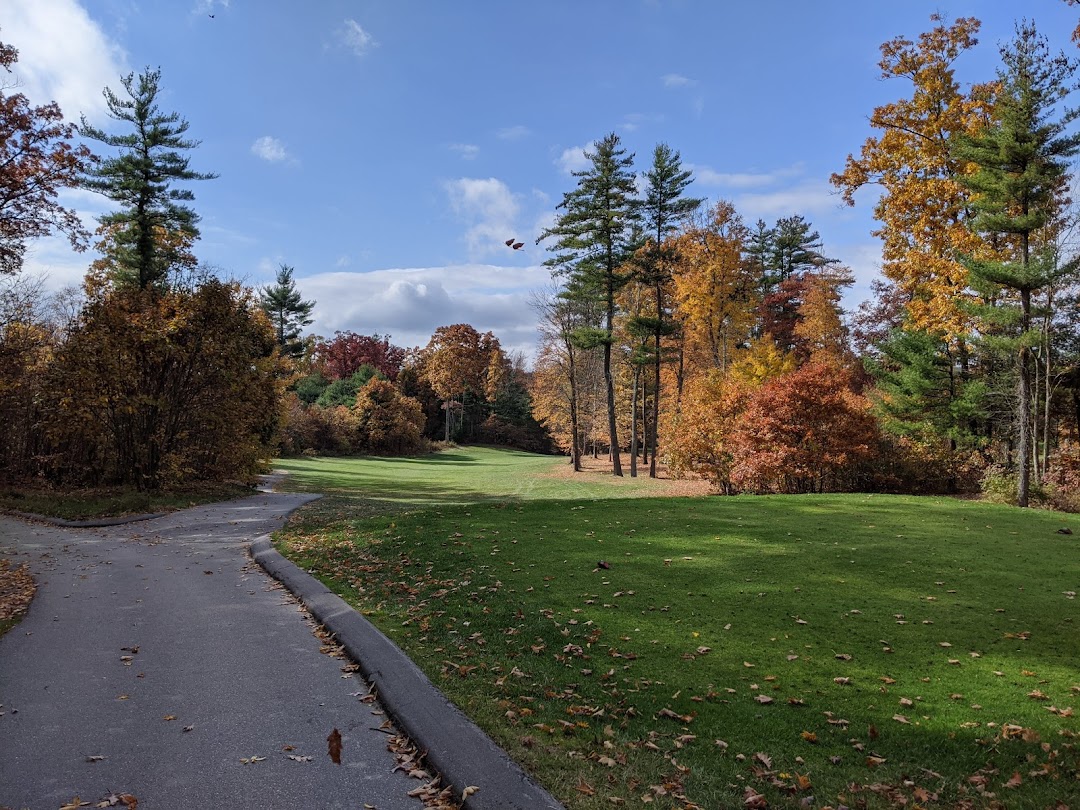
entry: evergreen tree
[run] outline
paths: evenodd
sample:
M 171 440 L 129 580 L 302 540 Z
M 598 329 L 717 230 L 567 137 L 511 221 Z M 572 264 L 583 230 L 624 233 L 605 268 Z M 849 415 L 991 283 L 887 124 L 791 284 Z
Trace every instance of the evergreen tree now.
M 110 134 L 87 123 L 84 116 L 80 130 L 82 136 L 122 150 L 118 156 L 106 159 L 91 168 L 83 179 L 83 187 L 99 192 L 120 205 L 120 210 L 101 216 L 98 221 L 110 232 L 105 244 L 116 281 L 143 289 L 152 286 L 163 286 L 169 273 L 184 261 L 184 250 L 199 234 L 196 225 L 200 217 L 185 203 L 195 198 L 191 190 L 174 188 L 176 182 L 213 178 L 217 175 L 191 171 L 184 151 L 194 149 L 200 142 L 183 138 L 189 124 L 176 113 L 161 113 L 156 103 L 159 91 L 160 71 L 147 68 L 137 78 L 131 73 L 121 79 L 128 98 L 122 98 L 106 87 L 104 91 L 110 118 L 130 125 L 134 131 L 127 134 Z
M 1001 90 L 997 100 L 994 123 L 977 135 L 957 139 L 955 155 L 977 166 L 976 172 L 961 177 L 961 182 L 974 192 L 972 230 L 1014 242 L 1017 248 L 1011 261 L 967 261 L 974 283 L 989 283 L 1011 291 L 1019 298 L 1019 337 L 1015 354 L 1019 376 L 1016 394 L 1017 454 L 1018 458 L 1017 505 L 1027 506 L 1033 449 L 1031 415 L 1031 346 L 1038 338 L 1032 334 L 1032 294 L 1073 268 L 1056 262 L 1039 240 L 1039 231 L 1053 222 L 1066 198 L 1069 159 L 1080 152 L 1080 134 L 1065 135 L 1066 126 L 1080 116 L 1080 110 L 1068 109 L 1058 116 L 1054 107 L 1070 93 L 1077 63 L 1063 54 L 1051 56 L 1046 40 L 1037 33 L 1032 23 L 1019 24 L 1014 41 L 1001 49 L 1003 68 L 998 71 Z
M 278 344 L 283 354 L 295 358 L 300 358 L 305 350 L 304 342 L 299 339 L 303 327 L 312 323 L 311 312 L 315 305 L 315 301 L 303 301 L 293 279 L 294 268 L 282 263 L 277 274 L 276 283 L 263 288 L 260 293 L 260 305 L 267 314 L 273 324 Z
M 820 233 L 811 230 L 812 225 L 799 215 L 779 219 L 772 230 L 767 263 L 767 281 L 764 286 L 769 287 L 782 282 L 801 271 L 836 263 L 836 259 L 827 258 L 819 251 L 822 247 Z
M 632 326 L 652 336 L 651 358 L 653 369 L 653 393 L 651 423 L 645 427 L 647 453 L 650 459 L 650 477 L 656 477 L 656 455 L 657 429 L 661 391 L 662 339 L 676 331 L 676 325 L 667 302 L 666 293 L 671 281 L 671 264 L 674 259 L 673 248 L 668 241 L 682 223 L 699 208 L 704 200 L 683 196 L 693 179 L 691 172 L 682 168 L 680 153 L 661 143 L 655 147 L 652 168 L 644 174 L 647 184 L 642 212 L 648 241 L 640 259 L 642 282 L 652 289 L 655 309 L 651 318 L 638 318 Z
M 558 208 L 563 210 L 552 227 L 545 230 L 536 241 L 551 238 L 555 240 L 548 248 L 554 255 L 544 263 L 560 273 L 567 273 L 573 281 L 570 286 L 582 295 L 598 299 L 604 310 L 603 324 L 580 334 L 582 347 L 592 341 L 603 347 L 603 366 L 607 392 L 609 441 L 614 475 L 623 476 L 616 422 L 614 381 L 611 368 L 612 340 L 616 293 L 629 279 L 626 266 L 639 242 L 640 203 L 635 197 L 635 179 L 632 171 L 633 155 L 627 155 L 617 135 L 612 133 L 594 144 L 594 152 L 585 154 L 591 164 L 589 168 L 572 173 L 577 179 L 576 189 L 566 193 Z

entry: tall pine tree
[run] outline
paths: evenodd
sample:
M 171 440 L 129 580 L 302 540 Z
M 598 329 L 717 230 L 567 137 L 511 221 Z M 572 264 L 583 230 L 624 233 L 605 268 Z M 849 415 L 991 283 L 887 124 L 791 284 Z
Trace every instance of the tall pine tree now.
M 638 318 L 638 326 L 652 336 L 651 358 L 653 369 L 653 396 L 650 422 L 645 428 L 650 477 L 656 477 L 656 457 L 657 429 L 661 391 L 662 340 L 677 329 L 667 301 L 667 294 L 671 281 L 671 265 L 674 259 L 674 249 L 669 239 L 700 206 L 704 200 L 683 196 L 693 179 L 692 173 L 682 167 L 681 154 L 662 142 L 655 147 L 652 167 L 644 174 L 647 184 L 642 212 L 648 241 L 640 257 L 641 281 L 652 289 L 655 309 L 651 318 Z
M 147 68 L 137 78 L 130 73 L 121 80 L 128 97 L 122 98 L 106 87 L 104 93 L 110 118 L 130 125 L 132 131 L 126 134 L 110 134 L 88 124 L 84 116 L 80 130 L 81 136 L 121 149 L 119 156 L 105 159 L 91 168 L 83 180 L 84 187 L 102 194 L 120 204 L 120 209 L 98 218 L 110 234 L 105 243 L 116 281 L 144 288 L 164 285 L 169 273 L 184 262 L 184 250 L 199 234 L 196 224 L 200 218 L 187 203 L 195 198 L 190 190 L 173 187 L 176 182 L 211 179 L 217 175 L 192 171 L 183 152 L 196 148 L 200 142 L 183 138 L 190 124 L 176 113 L 161 113 L 156 102 L 159 91 L 160 71 Z
M 311 312 L 315 305 L 315 301 L 303 301 L 293 278 L 294 268 L 282 263 L 277 274 L 275 284 L 264 287 L 259 293 L 260 305 L 270 319 L 274 327 L 276 338 L 282 354 L 297 359 L 304 354 L 304 344 L 299 338 L 303 327 L 312 323 Z
M 546 229 L 537 240 L 554 239 L 548 250 L 554 254 L 544 263 L 558 272 L 569 275 L 572 282 L 569 286 L 580 294 L 597 298 L 602 305 L 603 321 L 599 326 L 579 333 L 580 345 L 592 342 L 603 347 L 603 366 L 607 392 L 609 441 L 614 475 L 623 476 L 616 420 L 614 383 L 611 360 L 616 293 L 628 282 L 627 264 L 639 242 L 640 203 L 636 198 L 632 154 L 627 154 L 616 134 L 612 133 L 594 144 L 594 151 L 586 154 L 591 167 L 572 173 L 577 180 L 576 188 L 566 193 L 558 208 L 562 211 L 551 228 Z
M 1019 380 L 1017 388 L 1016 424 L 1018 465 L 1017 502 L 1022 507 L 1028 504 L 1033 448 L 1031 402 L 1031 346 L 1036 340 L 1032 330 L 1032 295 L 1072 268 L 1056 263 L 1038 239 L 1040 230 L 1052 221 L 1067 198 L 1068 160 L 1080 151 L 1080 133 L 1065 134 L 1068 124 L 1080 117 L 1080 110 L 1068 109 L 1058 115 L 1055 105 L 1064 100 L 1073 88 L 1072 79 L 1078 64 L 1064 55 L 1052 56 L 1045 39 L 1037 33 L 1032 22 L 1018 25 L 1015 39 L 1001 49 L 1003 68 L 999 70 L 1000 91 L 994 123 L 976 136 L 957 138 L 955 154 L 978 168 L 960 181 L 974 192 L 972 230 L 1016 242 L 1015 254 L 1009 261 L 968 261 L 974 283 L 991 283 L 1016 294 L 1020 313 L 1016 358 Z

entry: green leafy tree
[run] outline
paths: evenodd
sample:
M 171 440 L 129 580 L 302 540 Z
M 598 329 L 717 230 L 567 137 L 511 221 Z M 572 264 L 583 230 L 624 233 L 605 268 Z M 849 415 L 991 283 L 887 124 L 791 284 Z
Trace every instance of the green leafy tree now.
M 324 408 L 340 406 L 353 407 L 358 393 L 372 378 L 386 378 L 372 366 L 365 364 L 350 376 L 346 378 L 333 381 L 322 390 L 316 400 L 317 405 Z
M 554 254 L 544 264 L 572 278 L 569 287 L 576 294 L 597 299 L 602 305 L 603 319 L 601 324 L 580 332 L 578 342 L 583 347 L 590 345 L 602 346 L 604 375 L 607 394 L 608 435 L 614 475 L 623 476 L 616 418 L 616 400 L 611 358 L 617 293 L 629 280 L 628 263 L 640 241 L 640 202 L 636 199 L 635 178 L 632 170 L 633 154 L 627 154 L 616 134 L 612 133 L 594 143 L 594 151 L 586 154 L 591 167 L 572 173 L 578 179 L 576 188 L 566 193 L 557 208 L 562 211 L 554 225 L 543 232 L 537 240 L 554 239 L 547 249 Z
M 1003 261 L 967 261 L 974 283 L 988 283 L 1010 291 L 1018 300 L 1020 319 L 1016 355 L 1019 378 L 1016 395 L 1017 468 L 1017 505 L 1027 507 L 1033 450 L 1031 408 L 1032 375 L 1030 346 L 1038 339 L 1032 332 L 1032 295 L 1073 269 L 1056 261 L 1041 236 L 1059 214 L 1067 198 L 1068 160 L 1080 152 L 1080 133 L 1066 134 L 1066 127 L 1080 115 L 1080 110 L 1068 109 L 1058 115 L 1055 105 L 1064 100 L 1072 89 L 1077 63 L 1063 54 L 1052 56 L 1046 41 L 1030 22 L 1019 24 L 1014 40 L 1001 48 L 1003 67 L 999 71 L 1000 92 L 993 124 L 975 136 L 957 138 L 955 154 L 977 168 L 960 181 L 975 193 L 972 204 L 976 214 L 970 225 L 974 231 L 1016 242 L 1018 248 L 1011 259 Z
M 111 134 L 88 124 L 84 116 L 80 130 L 82 136 L 119 149 L 120 155 L 99 161 L 83 178 L 84 187 L 102 194 L 120 205 L 120 210 L 99 217 L 99 221 L 110 237 L 104 243 L 115 281 L 143 289 L 164 284 L 170 272 L 185 261 L 185 250 L 198 236 L 198 215 L 187 203 L 195 198 L 191 190 L 174 187 L 177 182 L 211 179 L 217 175 L 192 171 L 184 152 L 196 148 L 200 142 L 183 138 L 190 125 L 176 113 L 162 113 L 157 106 L 161 71 L 147 68 L 137 77 L 132 73 L 120 79 L 128 98 L 122 98 L 106 87 L 104 93 L 110 117 L 130 126 L 133 131 L 123 134 Z
M 294 268 L 282 263 L 278 271 L 275 284 L 264 287 L 259 294 L 261 307 L 267 314 L 274 328 L 278 344 L 282 353 L 295 359 L 302 357 L 305 351 L 305 344 L 300 338 L 302 328 L 312 323 L 311 312 L 315 305 L 315 301 L 304 301 L 293 279 Z

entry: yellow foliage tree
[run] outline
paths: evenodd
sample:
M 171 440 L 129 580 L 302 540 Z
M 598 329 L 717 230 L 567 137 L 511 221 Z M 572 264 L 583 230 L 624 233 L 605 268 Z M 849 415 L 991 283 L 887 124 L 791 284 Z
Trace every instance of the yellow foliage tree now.
M 953 64 L 963 52 L 975 45 L 980 23 L 976 18 L 962 18 L 947 26 L 934 14 L 934 29 L 920 35 L 916 43 L 901 36 L 882 44 L 880 65 L 883 79 L 903 78 L 912 84 L 912 96 L 874 109 L 870 124 L 884 134 L 866 139 L 858 158 L 849 154 L 844 171 L 830 177 L 847 204 L 854 205 L 854 194 L 866 185 L 879 185 L 882 191 L 873 215 L 883 226 L 873 233 L 883 240 L 883 274 L 896 283 L 908 298 L 909 324 L 914 328 L 945 335 L 949 341 L 970 332 L 970 319 L 962 303 L 970 299 L 967 271 L 958 258 L 962 256 L 988 257 L 989 246 L 968 228 L 970 194 L 957 180 L 968 168 L 950 152 L 950 142 L 957 134 L 974 134 L 990 121 L 995 84 L 977 84 L 964 94 L 955 78 Z

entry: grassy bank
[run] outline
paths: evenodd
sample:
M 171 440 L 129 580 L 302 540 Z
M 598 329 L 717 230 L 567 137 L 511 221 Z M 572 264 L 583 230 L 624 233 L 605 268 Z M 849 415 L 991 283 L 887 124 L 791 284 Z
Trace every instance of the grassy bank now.
M 252 494 L 252 488 L 233 484 L 222 484 L 168 492 L 150 493 L 118 488 L 107 488 L 84 490 L 50 490 L 19 488 L 0 489 L 0 511 L 14 511 L 70 520 L 78 520 L 173 511 L 205 503 L 227 500 Z
M 954 500 L 869 496 L 694 498 L 647 497 L 651 483 L 551 477 L 551 459 L 470 449 L 458 457 L 410 467 L 362 460 L 305 461 L 292 469 L 297 487 L 334 483 L 341 489 L 336 506 L 301 515 L 280 537 L 281 548 L 353 602 L 410 654 L 435 682 L 564 801 L 575 807 L 610 807 L 614 803 L 714 807 L 753 806 L 758 794 L 772 806 L 860 805 L 980 806 L 1045 807 L 1080 795 L 1073 706 L 1080 700 L 1077 535 L 1058 534 L 1060 527 L 1080 528 L 1078 518 Z M 370 504 L 354 518 L 348 500 Z

